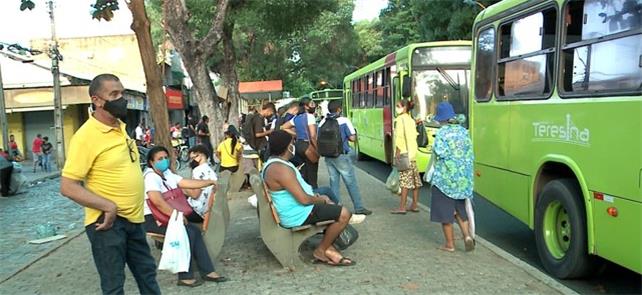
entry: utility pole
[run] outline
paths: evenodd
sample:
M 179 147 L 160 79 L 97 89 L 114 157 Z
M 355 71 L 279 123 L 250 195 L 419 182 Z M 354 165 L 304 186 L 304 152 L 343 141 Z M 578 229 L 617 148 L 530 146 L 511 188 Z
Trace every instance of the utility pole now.
M 9 152 L 8 123 L 7 116 L 5 108 L 5 101 L 3 83 L 1 69 L 1 64 L 0 67 L 0 124 L 2 129 L 3 149 L 7 153 Z M 3 45 L 0 44 L 0 50 L 3 50 Z
M 49 0 L 48 2 L 51 25 L 51 32 L 52 42 L 50 45 L 50 51 L 49 53 L 52 60 L 52 65 L 51 69 L 53 76 L 54 104 L 54 125 L 56 145 L 57 165 L 60 170 L 64 166 L 65 160 L 64 132 L 63 127 L 63 110 L 62 106 L 60 82 L 59 62 L 62 58 L 58 49 L 58 44 L 55 30 L 54 7 L 54 0 Z

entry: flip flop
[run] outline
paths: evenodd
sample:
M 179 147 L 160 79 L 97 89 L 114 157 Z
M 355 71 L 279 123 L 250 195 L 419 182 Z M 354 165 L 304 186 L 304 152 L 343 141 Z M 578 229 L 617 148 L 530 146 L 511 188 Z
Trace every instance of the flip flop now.
M 465 250 L 468 252 L 473 251 L 475 247 L 475 240 L 470 237 L 466 237 L 464 240 L 465 246 Z
M 324 264 L 328 266 L 351 266 L 356 265 L 356 262 L 349 259 L 350 258 L 342 257 L 338 263 L 335 263 L 330 260 L 324 261 L 325 260 L 316 259 L 316 258 L 311 262 L 314 264 Z
M 408 209 L 408 211 L 415 213 L 421 212 L 420 211 L 420 210 L 416 208 L 414 209 Z
M 455 248 L 449 248 L 442 246 L 441 246 L 437 248 L 439 250 L 451 253 L 455 252 Z
M 394 210 L 390 212 L 391 214 L 404 215 L 407 213 L 406 211 Z

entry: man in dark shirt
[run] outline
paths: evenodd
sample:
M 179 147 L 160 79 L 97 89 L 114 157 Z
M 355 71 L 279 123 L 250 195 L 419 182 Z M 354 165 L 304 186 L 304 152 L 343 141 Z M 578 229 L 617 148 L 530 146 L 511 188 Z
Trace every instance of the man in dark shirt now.
M 208 156 L 210 160 L 213 164 L 214 159 L 213 156 L 213 148 L 210 139 L 210 133 L 208 125 L 209 120 L 208 116 L 203 115 L 201 122 L 198 125 L 196 129 L 196 133 L 198 138 L 199 143 L 207 147 L 208 151 Z
M 265 152 L 267 148 L 267 136 L 274 130 L 265 130 L 265 119 L 271 117 L 275 112 L 275 107 L 274 103 L 269 102 L 264 104 L 259 112 L 250 118 L 253 131 L 254 138 L 250 142 L 252 148 L 258 151 L 264 161 L 267 159 L 263 156 L 267 156 Z
M 49 142 L 49 138 L 47 136 L 43 137 L 44 141 L 41 147 L 42 148 L 43 156 L 43 165 L 42 169 L 48 173 L 51 169 L 51 156 L 53 149 L 53 145 Z

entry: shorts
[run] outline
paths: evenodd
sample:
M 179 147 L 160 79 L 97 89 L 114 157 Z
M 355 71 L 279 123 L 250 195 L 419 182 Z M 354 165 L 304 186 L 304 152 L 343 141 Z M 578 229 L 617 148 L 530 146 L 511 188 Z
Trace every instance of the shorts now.
M 430 219 L 432 222 L 436 222 L 444 224 L 451 224 L 455 222 L 455 212 L 459 215 L 464 222 L 468 220 L 467 212 L 465 206 L 465 199 L 453 199 L 444 194 L 440 189 L 435 186 L 432 186 L 431 193 L 431 208 L 430 212 L 431 214 Z
M 319 222 L 331 220 L 338 221 L 341 214 L 342 206 L 334 204 L 314 204 L 311 212 L 307 219 L 303 223 L 302 225 L 311 225 L 315 224 Z

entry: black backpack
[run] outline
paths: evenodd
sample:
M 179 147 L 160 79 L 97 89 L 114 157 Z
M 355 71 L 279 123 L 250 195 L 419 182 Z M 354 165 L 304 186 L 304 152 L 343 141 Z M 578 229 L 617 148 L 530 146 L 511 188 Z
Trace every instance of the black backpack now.
M 330 157 L 337 157 L 343 153 L 343 143 L 341 135 L 339 121 L 335 118 L 327 117 L 324 124 L 319 128 L 318 137 L 317 144 L 318 142 L 318 152 L 321 156 Z
M 257 115 L 255 114 L 249 114 L 245 116 L 245 121 L 242 127 L 242 135 L 245 139 L 248 144 L 254 148 L 254 141 L 255 135 L 253 123 L 253 117 Z

